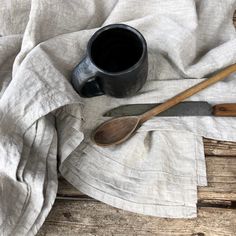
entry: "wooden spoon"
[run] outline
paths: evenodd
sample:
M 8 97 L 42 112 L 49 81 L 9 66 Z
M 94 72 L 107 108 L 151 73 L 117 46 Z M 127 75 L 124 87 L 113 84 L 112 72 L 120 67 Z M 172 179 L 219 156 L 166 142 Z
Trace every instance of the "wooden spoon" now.
M 102 146 L 108 146 L 112 145 L 119 144 L 130 138 L 133 133 L 146 121 L 158 114 L 174 106 L 189 97 L 193 95 L 228 76 L 232 73 L 236 71 L 236 64 L 233 64 L 208 79 L 205 80 L 196 85 L 195 85 L 184 91 L 175 96 L 164 103 L 155 107 L 141 115 L 137 116 L 127 116 L 116 118 L 111 119 L 105 122 L 98 127 L 96 129 L 93 133 L 92 138 L 97 145 Z

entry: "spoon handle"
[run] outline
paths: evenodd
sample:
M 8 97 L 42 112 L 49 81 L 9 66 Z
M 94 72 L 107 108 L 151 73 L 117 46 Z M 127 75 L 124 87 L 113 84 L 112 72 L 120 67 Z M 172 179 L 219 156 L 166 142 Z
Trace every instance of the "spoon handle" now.
M 140 122 L 142 123 L 148 120 L 154 116 L 174 106 L 189 97 L 208 87 L 221 80 L 222 80 L 231 74 L 231 73 L 236 72 L 236 64 L 230 65 L 232 66 L 227 67 L 213 76 L 199 83 L 180 93 L 168 100 L 164 103 L 158 106 L 157 106 L 150 110 L 140 116 Z

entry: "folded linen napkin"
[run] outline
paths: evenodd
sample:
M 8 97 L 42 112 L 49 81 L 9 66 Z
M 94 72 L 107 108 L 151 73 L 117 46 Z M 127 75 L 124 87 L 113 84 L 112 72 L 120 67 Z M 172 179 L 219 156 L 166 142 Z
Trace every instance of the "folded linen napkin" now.
M 196 217 L 197 185 L 206 186 L 206 173 L 202 140 L 201 136 L 218 139 L 236 141 L 235 131 L 236 123 L 235 118 L 223 118 L 201 117 L 155 118 L 145 123 L 132 139 L 117 147 L 103 148 L 95 146 L 89 139 L 90 132 L 98 124 L 106 119 L 101 116 L 106 110 L 121 104 L 161 102 L 199 81 L 205 76 L 236 62 L 236 35 L 232 20 L 236 4 L 236 0 L 188 0 L 164 1 L 150 0 L 146 1 L 132 0 L 91 0 L 71 1 L 53 0 L 49 1 L 11 0 L 0 0 L 0 151 L 0 235 L 35 235 L 51 208 L 55 198 L 57 189 L 57 154 L 62 175 L 81 191 L 97 199 L 117 207 L 140 213 L 164 217 Z M 148 42 L 149 58 L 149 74 L 147 83 L 137 95 L 128 99 L 117 99 L 104 96 L 83 100 L 73 89 L 69 82 L 71 71 L 84 55 L 87 42 L 93 33 L 101 26 L 118 22 L 122 22 L 135 27 L 142 32 Z M 208 101 L 212 103 L 236 102 L 235 75 L 194 96 L 190 100 Z

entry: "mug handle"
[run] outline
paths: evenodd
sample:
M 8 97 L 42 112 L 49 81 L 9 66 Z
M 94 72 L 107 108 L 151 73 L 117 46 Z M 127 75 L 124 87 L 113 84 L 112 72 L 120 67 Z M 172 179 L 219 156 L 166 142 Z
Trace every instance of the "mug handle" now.
M 96 78 L 96 74 L 97 70 L 96 69 L 92 64 L 87 55 L 73 70 L 72 75 L 71 82 L 74 89 L 78 92 L 81 97 L 91 97 L 103 95 L 104 93 L 99 84 Z

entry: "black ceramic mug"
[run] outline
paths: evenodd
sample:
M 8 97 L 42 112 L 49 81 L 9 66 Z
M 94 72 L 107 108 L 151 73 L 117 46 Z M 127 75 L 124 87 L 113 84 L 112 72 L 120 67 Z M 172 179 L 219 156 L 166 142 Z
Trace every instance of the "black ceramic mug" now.
M 71 82 L 75 90 L 83 97 L 91 97 L 106 94 L 112 96 L 121 98 L 133 95 L 142 88 L 146 80 L 148 71 L 148 67 L 147 44 L 142 34 L 135 29 L 125 24 L 112 24 L 102 28 L 95 33 L 88 42 L 86 55 L 82 61 L 74 68 Z

